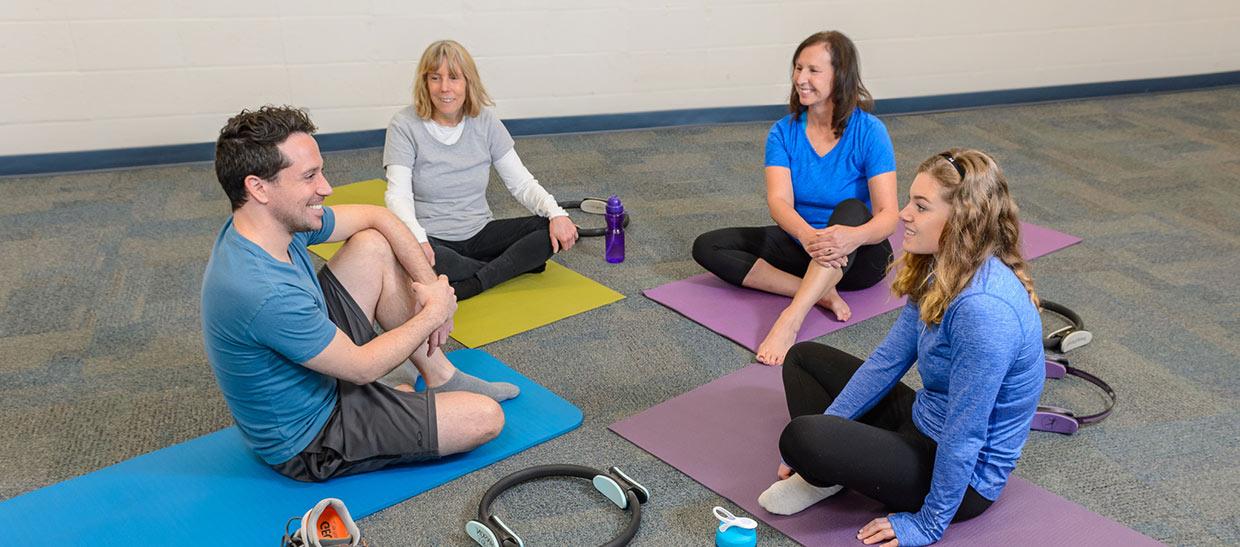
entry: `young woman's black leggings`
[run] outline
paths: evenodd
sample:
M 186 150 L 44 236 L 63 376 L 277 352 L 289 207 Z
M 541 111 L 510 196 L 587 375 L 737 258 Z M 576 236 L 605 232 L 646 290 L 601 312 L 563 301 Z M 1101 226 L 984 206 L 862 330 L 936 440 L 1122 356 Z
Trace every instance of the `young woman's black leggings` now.
M 881 502 L 896 512 L 917 512 L 929 492 L 937 444 L 921 432 L 911 420 L 915 391 L 900 382 L 868 412 L 855 421 L 822 414 L 864 361 L 843 351 L 817 343 L 803 342 L 790 348 L 783 366 L 783 377 L 789 413 L 792 418 L 780 437 L 780 450 L 784 461 L 808 482 L 816 486 L 841 485 Z M 984 512 L 993 503 L 969 486 L 953 521 L 967 520 Z
M 548 219 L 536 216 L 524 217 L 491 221 L 480 231 L 468 240 L 450 241 L 432 237 L 428 238 L 435 253 L 435 271 L 446 276 L 456 290 L 458 299 L 466 299 L 516 276 L 531 271 L 540 271 L 553 254 L 550 240 Z
M 811 259 L 797 240 L 777 226 L 725 228 L 704 233 L 695 240 L 692 252 L 693 258 L 704 268 L 730 284 L 739 286 L 759 258 L 779 269 L 798 277 L 804 277 Z M 892 248 L 888 240 L 875 244 L 861 246 L 849 255 L 843 278 L 836 287 L 841 290 L 858 290 L 870 287 L 882 280 L 892 259 Z M 828 225 L 860 226 L 873 218 L 870 211 L 861 200 L 849 199 L 838 204 L 829 220 Z

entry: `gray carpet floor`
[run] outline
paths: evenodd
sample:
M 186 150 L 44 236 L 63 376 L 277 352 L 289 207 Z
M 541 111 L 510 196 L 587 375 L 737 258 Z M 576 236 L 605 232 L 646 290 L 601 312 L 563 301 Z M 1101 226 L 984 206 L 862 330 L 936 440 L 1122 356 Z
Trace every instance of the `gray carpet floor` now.
M 1108 380 L 1120 394 L 1113 417 L 1072 437 L 1033 433 L 1016 474 L 1090 509 L 1169 544 L 1240 544 L 1240 288 L 1240 87 L 1214 90 L 884 118 L 897 149 L 902 204 L 917 162 L 950 146 L 976 147 L 992 153 L 1006 170 L 1024 219 L 1083 237 L 1084 243 L 1033 261 L 1035 284 L 1044 297 L 1074 306 L 1095 334 L 1095 342 L 1073 355 L 1075 364 Z M 200 280 L 212 241 L 229 208 L 208 163 L 116 171 L 0 179 L 0 423 L 9 428 L 0 438 L 0 500 L 229 426 L 232 421 L 204 357 L 198 317 Z M 561 199 L 618 193 L 633 216 L 624 264 L 604 263 L 601 239 L 585 240 L 558 261 L 627 295 L 622 301 L 485 347 L 487 351 L 581 407 L 585 424 L 566 435 L 371 516 L 360 523 L 371 545 L 470 545 L 461 528 L 484 490 L 502 475 L 527 466 L 555 462 L 621 466 L 653 491 L 636 545 L 702 545 L 710 543 L 713 505 L 730 503 L 606 429 L 607 425 L 753 362 L 748 351 L 640 295 L 642 290 L 701 272 L 688 255 L 695 235 L 722 226 L 768 224 L 760 173 L 767 123 L 521 138 L 516 146 L 533 173 Z M 608 538 L 624 523 L 619 512 L 603 506 L 588 487 L 569 481 L 547 481 L 513 490 L 498 505 L 532 545 L 591 545 Z M 327 175 L 336 185 L 381 176 L 379 149 L 328 154 Z M 874 348 L 895 318 L 890 313 L 819 339 L 862 356 Z M 1043 402 L 1092 409 L 1102 404 L 1098 395 L 1076 382 L 1050 382 Z M 493 183 L 491 202 L 500 216 L 521 214 L 520 206 Z M 793 544 L 763 525 L 762 545 Z M 283 523 L 272 522 L 272 545 Z

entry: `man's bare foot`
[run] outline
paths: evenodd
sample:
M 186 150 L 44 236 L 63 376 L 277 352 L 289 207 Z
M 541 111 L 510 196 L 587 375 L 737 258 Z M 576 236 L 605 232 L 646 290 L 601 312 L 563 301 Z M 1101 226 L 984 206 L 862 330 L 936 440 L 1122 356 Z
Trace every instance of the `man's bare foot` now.
M 832 311 L 839 321 L 844 322 L 849 320 L 852 315 L 851 309 L 847 303 L 841 296 L 837 290 L 833 289 L 817 303 L 818 305 Z
M 786 309 L 776 321 L 759 347 L 757 353 L 758 362 L 771 366 L 782 365 L 787 352 L 796 341 L 796 337 L 800 326 L 800 321 L 795 321 L 788 317 L 788 313 Z

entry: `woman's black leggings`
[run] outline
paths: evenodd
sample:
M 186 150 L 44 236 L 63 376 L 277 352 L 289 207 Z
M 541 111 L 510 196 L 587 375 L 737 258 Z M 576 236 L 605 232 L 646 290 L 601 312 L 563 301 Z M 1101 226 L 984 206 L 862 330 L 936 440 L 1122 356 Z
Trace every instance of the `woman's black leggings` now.
M 855 421 L 822 414 L 864 361 L 843 351 L 817 343 L 803 342 L 790 348 L 783 366 L 783 379 L 791 422 L 785 428 L 780 439 L 780 450 L 784 461 L 810 483 L 816 486 L 841 485 L 885 504 L 895 512 L 917 512 L 929 492 L 937 444 L 920 431 L 911 420 L 915 391 L 900 382 L 870 410 Z M 993 503 L 969 486 L 953 521 L 967 520 L 984 512 Z
M 759 257 L 779 269 L 798 277 L 804 277 L 811 260 L 800 243 L 778 226 L 725 228 L 704 233 L 695 240 L 692 251 L 693 257 L 702 267 L 729 283 L 739 287 Z M 870 287 L 882 280 L 892 259 L 892 248 L 888 240 L 875 244 L 861 246 L 849 255 L 843 278 L 836 287 L 841 290 L 858 290 Z M 864 203 L 856 199 L 849 199 L 838 204 L 829 220 L 828 225 L 861 226 L 873 217 Z
M 435 253 L 435 271 L 448 277 L 451 284 L 456 290 L 458 299 L 466 299 L 518 275 L 533 271 L 541 271 L 553 254 L 550 240 L 548 219 L 536 216 L 524 217 L 491 221 L 480 231 L 471 238 L 460 241 L 443 240 L 433 237 L 428 238 Z

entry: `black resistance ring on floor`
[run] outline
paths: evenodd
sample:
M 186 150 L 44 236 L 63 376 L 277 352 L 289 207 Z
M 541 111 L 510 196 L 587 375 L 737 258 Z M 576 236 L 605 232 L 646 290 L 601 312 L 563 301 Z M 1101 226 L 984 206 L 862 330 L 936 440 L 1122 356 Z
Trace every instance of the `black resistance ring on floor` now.
M 547 477 L 566 476 L 590 480 L 596 489 L 619 507 L 631 511 L 631 517 L 627 526 L 613 539 L 605 543 L 603 547 L 621 547 L 627 545 L 636 535 L 640 522 L 642 505 L 649 500 L 650 495 L 647 489 L 613 466 L 605 472 L 578 465 L 559 464 L 535 466 L 515 472 L 499 480 L 484 495 L 479 505 L 478 518 L 467 522 L 464 529 L 481 547 L 525 547 L 523 540 L 497 516 L 491 514 L 490 505 L 502 492 L 518 484 Z
M 1070 309 L 1063 305 L 1043 299 L 1041 303 L 1043 310 L 1059 316 L 1066 320 L 1068 325 L 1044 336 L 1044 348 L 1063 354 L 1086 345 L 1092 341 L 1092 333 L 1085 329 L 1084 323 L 1080 316 Z
M 604 215 L 606 212 L 607 200 L 603 198 L 587 198 L 580 200 L 571 200 L 556 202 L 559 206 L 565 209 L 578 209 L 585 213 L 596 215 Z M 606 234 L 606 227 L 592 227 L 588 228 L 577 225 L 577 228 L 579 237 L 591 237 L 602 236 Z M 629 223 L 629 214 L 626 212 L 623 217 L 622 226 L 627 229 Z

